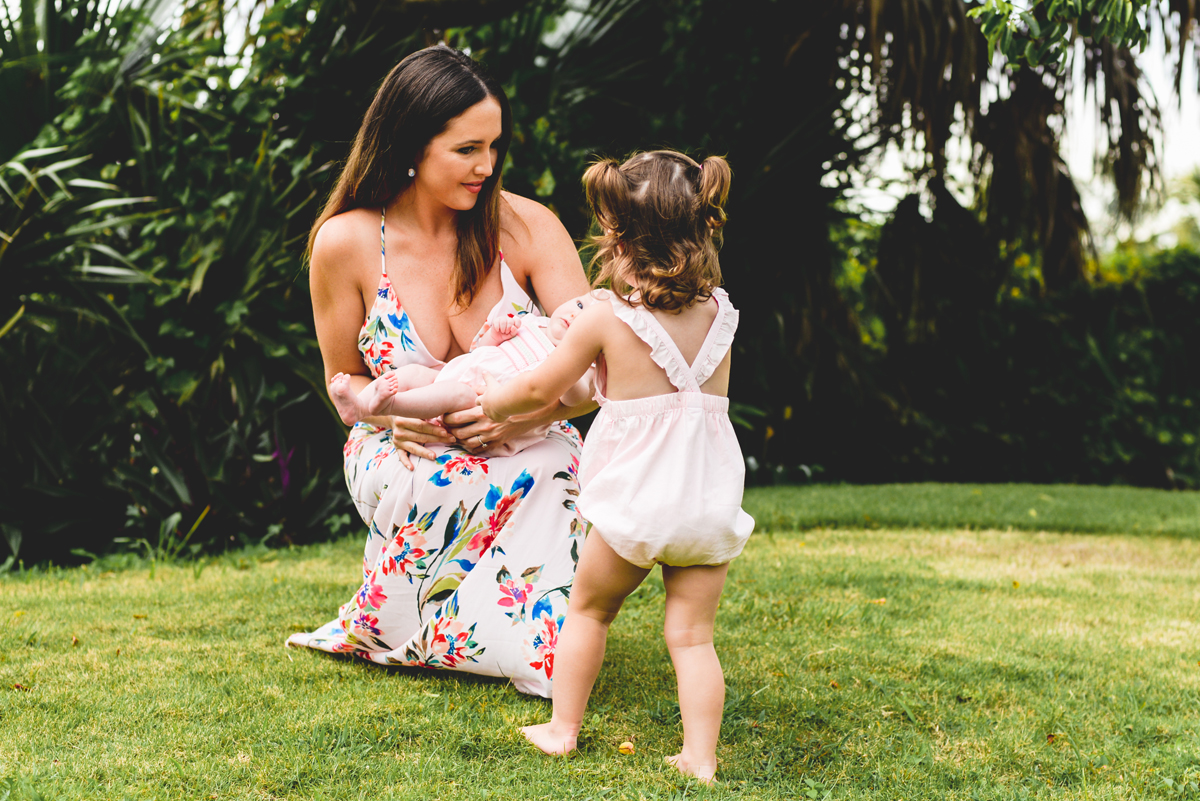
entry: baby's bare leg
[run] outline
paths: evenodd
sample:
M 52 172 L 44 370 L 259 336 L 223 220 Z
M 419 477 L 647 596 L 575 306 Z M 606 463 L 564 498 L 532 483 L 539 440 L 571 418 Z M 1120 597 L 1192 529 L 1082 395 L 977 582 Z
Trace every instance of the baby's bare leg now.
M 522 728 L 522 733 L 546 754 L 565 754 L 575 749 L 587 701 L 603 661 L 608 629 L 627 595 L 635 589 L 650 571 L 631 564 L 617 555 L 593 528 L 585 542 L 573 584 L 571 599 L 566 618 L 556 646 L 552 721 Z
M 397 392 L 381 399 L 376 414 L 394 415 L 422 419 L 429 419 L 451 412 L 470 408 L 476 405 L 478 394 L 474 389 L 458 381 L 448 380 Z
M 407 365 L 396 369 L 387 371 L 356 394 L 352 388 L 349 375 L 338 373 L 330 381 L 330 396 L 344 423 L 353 425 L 365 418 L 389 413 L 384 410 L 389 398 L 396 393 L 432 384 L 438 375 L 438 371 L 419 365 Z
M 684 773 L 711 784 L 716 770 L 716 750 L 723 709 L 725 691 L 722 670 L 713 645 L 713 630 L 717 608 L 729 565 L 718 566 L 662 567 L 666 594 L 664 635 L 676 671 L 681 714 L 684 731 L 684 741 L 681 753 L 666 760 Z

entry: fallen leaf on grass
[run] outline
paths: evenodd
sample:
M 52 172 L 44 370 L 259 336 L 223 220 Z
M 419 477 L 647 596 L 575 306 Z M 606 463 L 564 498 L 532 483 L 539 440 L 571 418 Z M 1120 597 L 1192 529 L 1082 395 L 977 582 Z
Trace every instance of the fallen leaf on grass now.
M 868 600 L 868 603 L 873 604 L 879 605 L 883 605 L 887 604 L 887 597 L 881 598 Z
M 19 683 L 15 683 L 12 685 L 14 689 L 28 692 L 31 688 L 28 687 Z
M 626 755 L 631 755 L 635 753 L 635 748 L 632 742 L 626 741 L 619 745 L 618 749 L 619 753 Z
M 135 619 L 144 619 L 148 616 L 144 614 L 134 614 L 133 617 Z

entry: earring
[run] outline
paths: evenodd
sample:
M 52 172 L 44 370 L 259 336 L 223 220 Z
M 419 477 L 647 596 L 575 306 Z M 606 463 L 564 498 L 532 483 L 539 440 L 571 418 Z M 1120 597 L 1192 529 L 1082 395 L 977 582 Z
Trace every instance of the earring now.
M 408 177 L 412 178 L 415 177 L 416 173 L 415 168 L 410 167 L 408 171 Z

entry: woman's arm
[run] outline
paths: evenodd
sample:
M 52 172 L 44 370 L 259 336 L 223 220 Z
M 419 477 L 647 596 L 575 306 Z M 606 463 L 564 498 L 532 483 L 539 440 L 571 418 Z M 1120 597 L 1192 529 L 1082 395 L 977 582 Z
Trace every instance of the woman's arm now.
M 310 267 L 310 286 L 317 337 L 323 362 L 327 388 L 329 379 L 338 372 L 349 374 L 352 391 L 359 393 L 372 379 L 357 347 L 359 332 L 366 314 L 362 289 L 363 266 L 377 264 L 377 251 L 372 247 L 363 247 L 362 242 L 374 242 L 356 224 L 355 216 L 363 212 L 353 211 L 333 217 L 324 223 L 314 243 Z M 410 454 L 432 459 L 435 455 L 422 445 L 431 442 L 450 442 L 454 439 L 444 428 L 425 421 L 386 417 L 367 418 L 364 422 L 393 430 L 393 443 L 400 451 L 400 459 L 407 469 L 412 469 Z M 370 232 L 375 230 L 375 220 L 371 219 Z
M 310 265 L 310 287 L 316 332 L 322 358 L 326 383 L 338 372 L 349 375 L 354 392 L 360 392 L 372 379 L 357 347 L 359 330 L 366 313 L 360 282 L 360 271 L 355 269 L 363 254 L 351 212 L 333 217 L 323 224 L 314 242 Z

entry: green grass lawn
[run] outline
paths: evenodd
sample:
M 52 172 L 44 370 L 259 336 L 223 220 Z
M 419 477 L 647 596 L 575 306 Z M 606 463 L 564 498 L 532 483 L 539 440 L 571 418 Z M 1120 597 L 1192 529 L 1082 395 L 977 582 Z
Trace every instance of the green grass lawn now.
M 1200 492 L 1175 492 L 1125 487 L 1011 484 L 901 484 L 868 486 L 826 485 L 749 489 L 744 506 L 761 525 L 777 530 L 823 527 L 866 527 L 1006 529 L 1092 533 L 1152 533 L 1172 536 L 1200 538 Z
M 980 487 L 991 507 L 971 507 L 974 488 L 926 485 L 910 488 L 756 489 L 746 504 L 768 523 L 731 570 L 716 637 L 729 685 L 717 788 L 697 788 L 661 763 L 680 743 L 673 677 L 661 638 L 663 593 L 657 574 L 634 595 L 616 623 L 577 757 L 546 759 L 522 741 L 516 727 L 545 718 L 550 706 L 495 680 L 375 666 L 282 647 L 288 633 L 322 623 L 354 587 L 362 551 L 358 541 L 227 556 L 201 570 L 185 564 L 112 568 L 116 561 L 0 577 L 0 799 L 476 799 L 491 798 L 1012 799 L 1200 799 L 1200 544 L 1183 516 L 1194 496 L 1058 487 Z M 1126 521 L 1099 534 L 1019 530 L 1021 506 L 1041 494 L 1084 511 L 1071 521 L 1036 506 L 1041 526 L 1104 531 L 1104 521 Z M 835 514 L 871 515 L 870 528 L 849 525 L 793 531 L 786 528 Z M 616 749 L 627 738 L 637 746 L 631 757 Z

